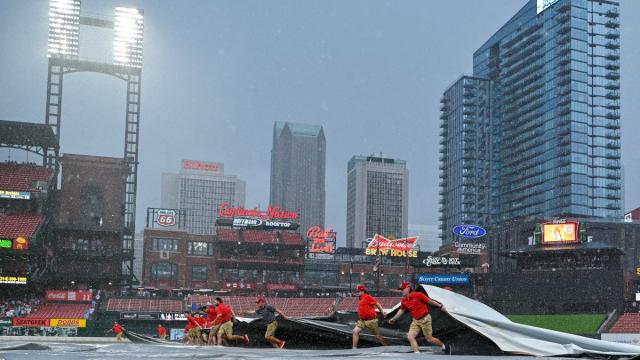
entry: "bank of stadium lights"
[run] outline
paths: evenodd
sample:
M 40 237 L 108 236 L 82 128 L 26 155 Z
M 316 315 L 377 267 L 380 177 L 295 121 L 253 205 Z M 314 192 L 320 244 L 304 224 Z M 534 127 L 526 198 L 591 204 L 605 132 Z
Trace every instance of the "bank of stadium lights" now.
M 115 7 L 114 32 L 114 44 L 113 48 L 114 64 L 138 68 L 142 68 L 143 42 L 143 31 L 144 27 L 143 16 L 143 10 L 135 8 Z
M 80 18 L 80 0 L 50 0 L 49 5 L 49 23 L 48 46 L 48 57 L 57 56 L 64 57 L 77 58 L 78 53 Z

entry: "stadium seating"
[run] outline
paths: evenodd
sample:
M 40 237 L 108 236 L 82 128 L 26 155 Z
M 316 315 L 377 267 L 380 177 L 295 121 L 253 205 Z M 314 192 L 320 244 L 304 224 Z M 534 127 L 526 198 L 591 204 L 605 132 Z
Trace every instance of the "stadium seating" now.
M 357 307 L 359 298 L 357 297 L 348 297 L 342 299 L 339 304 L 337 308 L 338 311 L 350 311 L 354 312 L 357 311 Z M 400 297 L 375 297 L 384 309 L 389 309 L 391 308 L 400 302 Z
M 61 304 L 48 304 L 40 305 L 26 317 L 29 318 L 60 319 L 70 318 L 74 319 L 83 318 L 84 314 L 89 308 L 91 304 Z
M 640 313 L 623 313 L 614 324 L 609 331 L 611 333 L 640 333 Z
M 243 230 L 242 233 L 243 237 L 246 242 L 255 243 L 276 244 L 278 241 L 276 234 L 274 232 L 254 230 Z
M 182 301 L 177 300 L 143 299 L 109 298 L 106 308 L 106 311 L 128 311 L 151 312 L 181 312 L 184 310 Z
M 47 187 L 52 178 L 53 170 L 40 166 L 25 164 L 16 164 L 0 163 L 0 189 L 6 190 L 17 191 L 37 192 L 41 190 L 35 187 L 36 182 L 40 181 L 47 182 Z
M 335 298 L 267 298 L 267 302 L 280 310 L 288 316 L 294 318 L 328 316 L 335 310 Z M 231 306 L 231 307 L 238 316 L 254 313 L 256 309 L 256 298 L 247 296 L 225 296 L 221 298 Z M 214 303 L 215 296 L 195 295 L 190 298 L 190 303 L 194 303 L 199 307 L 209 302 Z
M 19 236 L 25 237 L 27 239 L 31 238 L 34 234 L 42 220 L 42 215 L 38 214 L 0 214 L 0 237 L 5 238 L 13 239 Z
M 304 242 L 301 235 L 299 233 L 295 232 L 282 232 L 280 235 L 281 239 L 281 242 L 286 245 L 300 245 L 300 246 L 304 245 Z
M 217 237 L 219 241 L 238 241 L 239 239 L 238 231 L 232 229 L 218 228 L 216 231 Z

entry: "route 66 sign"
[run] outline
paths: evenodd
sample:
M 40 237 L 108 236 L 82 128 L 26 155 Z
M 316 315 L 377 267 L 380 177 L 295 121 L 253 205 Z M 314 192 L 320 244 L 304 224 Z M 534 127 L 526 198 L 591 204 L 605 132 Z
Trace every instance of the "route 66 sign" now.
M 161 226 L 167 227 L 176 225 L 176 214 L 175 210 L 171 210 L 161 209 L 157 211 L 156 223 Z

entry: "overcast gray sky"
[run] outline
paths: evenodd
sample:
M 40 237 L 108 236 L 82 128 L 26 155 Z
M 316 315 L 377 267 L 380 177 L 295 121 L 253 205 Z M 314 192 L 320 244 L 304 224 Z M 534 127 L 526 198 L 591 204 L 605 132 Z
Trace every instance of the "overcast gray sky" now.
M 182 158 L 225 162 L 225 171 L 247 181 L 246 207 L 268 205 L 270 158 L 273 122 L 280 120 L 324 125 L 327 142 L 327 226 L 336 228 L 340 244 L 344 244 L 346 209 L 346 164 L 351 155 L 378 152 L 406 160 L 410 171 L 410 223 L 437 225 L 439 99 L 444 89 L 462 73 L 471 73 L 473 52 L 527 1 L 523 0 L 451 0 L 381 1 L 367 0 L 189 1 L 147 0 L 123 1 L 82 0 L 83 11 L 111 14 L 115 5 L 138 6 L 145 11 L 145 39 L 142 98 L 138 214 L 138 229 L 142 229 L 145 209 L 160 205 L 160 172 L 177 172 Z M 36 122 L 44 122 L 47 60 L 48 1 L 0 0 L 0 119 Z M 125 84 L 103 75 L 77 74 L 65 76 L 61 152 L 122 157 L 123 152 Z M 640 206 L 640 189 L 633 181 L 640 178 L 640 142 L 635 139 L 640 132 L 640 101 L 636 100 L 640 90 L 640 26 L 637 22 L 640 0 L 622 0 L 622 134 L 626 187 L 626 210 Z M 107 59 L 112 44 L 107 32 L 83 29 L 80 42 L 82 58 Z

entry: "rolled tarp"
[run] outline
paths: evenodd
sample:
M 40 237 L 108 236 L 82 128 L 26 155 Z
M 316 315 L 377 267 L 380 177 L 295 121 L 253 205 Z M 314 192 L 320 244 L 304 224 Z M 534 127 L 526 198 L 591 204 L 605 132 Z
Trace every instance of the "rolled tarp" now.
M 640 346 L 610 342 L 516 323 L 485 304 L 448 290 L 429 285 L 421 285 L 429 297 L 445 305 L 449 315 L 459 322 L 495 343 L 503 352 L 515 354 L 526 354 L 536 356 L 560 356 L 590 354 L 617 356 L 629 356 L 640 355 Z

